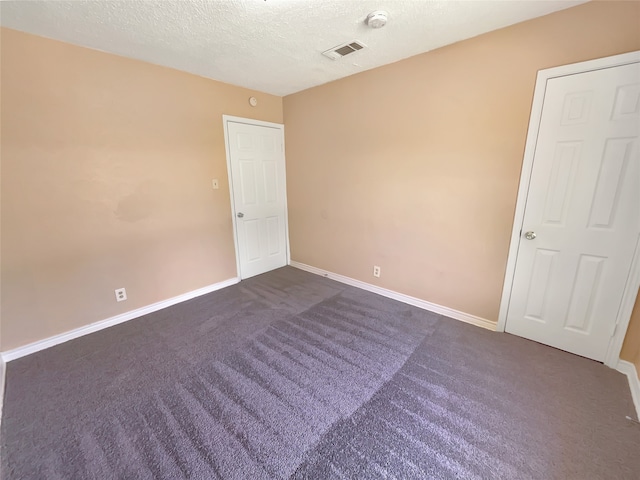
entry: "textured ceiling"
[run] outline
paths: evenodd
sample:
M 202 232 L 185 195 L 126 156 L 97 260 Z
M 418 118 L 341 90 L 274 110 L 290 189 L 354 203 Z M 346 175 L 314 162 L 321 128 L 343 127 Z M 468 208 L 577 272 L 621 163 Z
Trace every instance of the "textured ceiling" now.
M 579 4 L 585 1 L 520 0 L 512 1 L 350 0 L 197 0 L 50 1 L 1 1 L 0 6 L 0 24 L 7 27 L 185 71 L 221 81 L 282 96 L 386 64 L 493 30 Z M 362 41 L 368 48 L 335 61 L 322 56 L 322 52 L 334 46 L 355 39 Z M 389 12 L 389 23 L 382 29 L 372 30 L 363 23 L 367 13 L 381 9 Z

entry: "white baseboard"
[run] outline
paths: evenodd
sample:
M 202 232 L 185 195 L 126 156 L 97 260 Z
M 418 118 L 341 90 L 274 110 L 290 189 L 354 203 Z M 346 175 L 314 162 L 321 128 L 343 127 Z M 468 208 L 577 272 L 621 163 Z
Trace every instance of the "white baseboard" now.
M 290 261 L 291 266 L 308 272 L 323 276 L 342 283 L 346 284 L 384 296 L 428 311 L 494 331 L 496 330 L 496 322 L 469 314 L 400 293 L 341 275 L 330 272 L 295 261 Z
M 116 325 L 171 306 L 221 289 L 236 284 L 241 280 L 237 276 L 230 279 L 195 290 L 188 292 L 184 294 L 124 313 L 51 337 L 20 347 L 4 352 L 0 353 L 3 361 L 8 362 L 27 355 L 112 326 Z
M 637 416 L 636 419 L 640 419 L 640 382 L 636 368 L 633 363 L 623 360 L 619 360 L 617 365 L 616 370 L 626 375 L 628 379 L 630 389 Z
M 6 379 L 6 365 L 4 360 L 0 355 L 0 429 L 1 431 L 2 416 L 4 400 L 5 389 Z

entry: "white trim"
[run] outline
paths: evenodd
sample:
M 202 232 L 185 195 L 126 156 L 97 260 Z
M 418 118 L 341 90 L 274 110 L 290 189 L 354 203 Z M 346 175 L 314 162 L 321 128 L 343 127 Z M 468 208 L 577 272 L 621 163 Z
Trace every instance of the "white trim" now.
M 279 129 L 283 129 L 284 125 L 279 123 L 264 121 L 253 119 L 241 117 L 234 116 L 223 114 L 223 122 L 226 124 L 227 121 L 246 124 L 250 125 L 267 127 L 272 128 Z
M 223 124 L 225 147 L 227 169 L 229 190 L 230 197 L 231 215 L 233 233 L 234 243 L 234 249 L 236 260 L 236 274 L 238 278 L 241 278 L 240 260 L 239 253 L 237 229 L 236 214 L 232 176 L 230 153 L 230 148 L 228 134 L 228 122 L 237 117 L 229 117 L 223 114 Z
M 288 218 L 288 207 L 286 183 L 286 166 L 284 125 L 276 123 L 257 120 L 227 115 L 223 115 L 223 123 L 225 146 L 227 168 L 230 198 L 233 231 L 237 274 L 238 278 L 242 279 L 240 264 L 239 250 L 236 219 L 236 213 L 234 197 L 229 141 L 228 132 L 228 122 L 232 122 L 278 129 L 281 133 L 281 137 L 283 149 L 282 155 L 285 168 L 284 174 L 285 176 L 284 201 L 285 207 L 285 228 L 286 250 L 286 263 L 290 264 L 290 248 Z
M 1 431 L 2 416 L 4 400 L 5 393 L 6 377 L 6 364 L 4 359 L 0 354 L 0 429 Z
M 525 210 L 540 124 L 547 82 L 552 78 L 619 66 L 640 62 L 640 50 L 629 53 L 607 57 L 589 61 L 540 70 L 537 75 L 529 126 L 525 147 L 515 212 L 498 319 L 496 330 L 501 332 L 505 331 L 506 323 L 520 240 L 520 234 L 524 218 Z M 616 368 L 617 361 L 630 318 L 631 310 L 626 307 L 631 297 L 635 300 L 640 282 L 640 261 L 635 261 L 626 286 L 624 297 L 617 320 L 618 326 L 607 351 L 605 364 L 612 368 Z M 635 257 L 640 256 L 639 245 L 636 249 Z M 633 292 L 634 280 L 636 286 Z
M 8 362 L 30 354 L 68 341 L 142 316 L 168 307 L 221 289 L 238 283 L 239 279 L 235 277 L 230 279 L 195 290 L 188 292 L 184 294 L 124 313 L 54 336 L 20 347 L 0 353 L 3 361 Z
M 605 357 L 604 364 L 612 368 L 617 368 L 617 365 L 633 310 L 640 287 L 640 234 L 639 236 L 636 245 L 631 267 L 624 291 L 620 306 L 616 320 L 616 329 L 615 333 L 610 339 Z
M 616 366 L 616 370 L 626 375 L 628 379 L 631 394 L 636 411 L 636 419 L 640 419 L 640 382 L 636 368 L 634 364 L 630 362 L 622 360 L 619 360 Z
M 338 274 L 324 270 L 295 261 L 291 261 L 290 266 L 312 273 L 380 295 L 389 298 L 435 313 L 467 323 L 490 330 L 495 331 L 496 323 L 492 321 L 466 313 L 400 293 Z

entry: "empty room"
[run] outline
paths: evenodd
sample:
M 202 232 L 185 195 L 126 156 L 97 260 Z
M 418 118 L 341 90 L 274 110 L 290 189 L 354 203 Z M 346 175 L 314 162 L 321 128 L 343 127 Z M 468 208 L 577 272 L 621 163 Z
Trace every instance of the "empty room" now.
M 640 479 L 640 85 L 640 1 L 253 0 L 0 1 L 0 470 L 1 479 Z

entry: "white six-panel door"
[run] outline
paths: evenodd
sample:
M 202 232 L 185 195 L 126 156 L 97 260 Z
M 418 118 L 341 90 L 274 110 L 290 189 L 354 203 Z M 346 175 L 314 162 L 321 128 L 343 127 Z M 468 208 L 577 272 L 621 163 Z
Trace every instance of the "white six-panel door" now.
M 283 135 L 281 126 L 264 126 L 226 120 L 227 140 L 235 226 L 240 274 L 240 278 L 247 278 L 287 265 L 286 191 Z
M 637 63 L 548 79 L 529 188 L 506 323 L 506 331 L 596 360 L 603 360 L 612 334 L 640 232 L 640 65 Z

